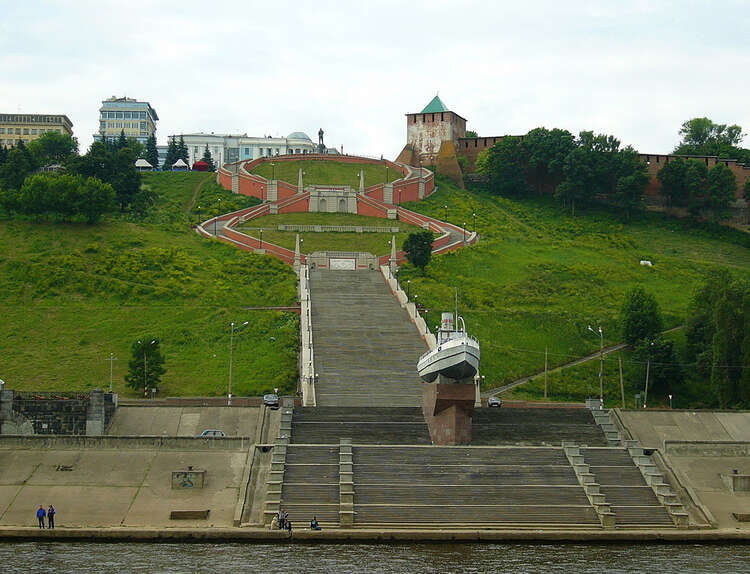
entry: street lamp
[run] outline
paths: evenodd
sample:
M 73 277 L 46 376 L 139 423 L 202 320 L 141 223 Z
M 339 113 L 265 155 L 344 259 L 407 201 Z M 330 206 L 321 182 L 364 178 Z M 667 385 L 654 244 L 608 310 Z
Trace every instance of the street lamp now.
M 410 297 L 410 279 L 407 279 L 407 302 L 409 301 Z
M 263 228 L 260 228 L 260 249 L 262 249 L 263 235 Z
M 473 221 L 473 231 L 475 234 L 476 230 L 476 213 L 474 212 L 472 213 Z
M 137 343 L 143 347 L 144 361 L 144 397 L 148 396 L 147 371 L 147 351 L 148 347 L 157 343 L 156 338 L 147 344 L 143 343 L 140 339 Z
M 273 162 L 270 163 L 270 164 L 272 168 L 272 180 L 275 180 L 275 165 L 277 165 Z
M 448 220 L 448 208 L 447 203 L 445 206 L 444 204 L 445 214 L 445 219 L 444 219 L 447 224 Z
M 465 244 L 466 240 L 466 222 L 463 222 L 463 241 Z
M 670 409 L 672 409 L 672 403 L 673 395 L 671 394 L 668 395 L 669 399 Z
M 198 204 L 197 208 L 198 218 L 198 225 L 202 224 L 201 223 L 200 212 L 201 212 L 201 208 Z
M 118 358 L 114 357 L 114 353 L 110 353 L 110 359 L 109 357 L 110 365 L 110 376 L 109 389 L 109 393 L 113 393 L 113 362 Z
M 600 325 L 598 328 L 598 332 L 600 336 L 600 368 L 599 372 L 600 392 L 600 408 L 603 408 L 604 401 L 603 400 L 603 331 Z M 593 329 L 590 324 L 587 329 L 593 333 L 596 333 L 597 331 Z
M 233 358 L 233 338 L 235 327 L 235 323 L 231 321 L 230 326 L 231 330 L 230 337 L 230 353 L 229 374 L 228 395 L 227 406 L 231 406 L 232 390 L 232 380 Z M 249 322 L 245 321 L 238 329 L 238 330 L 247 326 Z
M 389 181 L 388 172 L 389 168 L 387 164 L 386 166 L 386 179 L 385 183 L 387 184 Z

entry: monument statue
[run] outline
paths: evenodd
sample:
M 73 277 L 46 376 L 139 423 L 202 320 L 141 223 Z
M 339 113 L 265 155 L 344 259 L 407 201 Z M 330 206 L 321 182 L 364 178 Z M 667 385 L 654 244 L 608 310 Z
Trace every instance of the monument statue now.
M 324 132 L 322 128 L 320 128 L 318 133 L 319 139 L 318 149 L 318 153 L 322 154 L 325 153 L 326 148 L 323 140 Z

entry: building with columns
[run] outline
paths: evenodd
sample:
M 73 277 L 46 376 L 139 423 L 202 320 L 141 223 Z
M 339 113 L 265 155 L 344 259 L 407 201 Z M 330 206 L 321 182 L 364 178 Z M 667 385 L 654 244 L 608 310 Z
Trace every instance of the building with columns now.
M 304 132 L 294 131 L 284 138 L 264 137 L 256 137 L 245 134 L 240 135 L 230 134 L 200 133 L 176 134 L 168 137 L 170 141 L 173 136 L 177 142 L 182 137 L 188 149 L 190 165 L 202 158 L 207 144 L 214 161 L 218 166 L 242 160 L 251 160 L 263 157 L 270 157 L 282 155 L 302 155 L 315 153 L 317 147 Z

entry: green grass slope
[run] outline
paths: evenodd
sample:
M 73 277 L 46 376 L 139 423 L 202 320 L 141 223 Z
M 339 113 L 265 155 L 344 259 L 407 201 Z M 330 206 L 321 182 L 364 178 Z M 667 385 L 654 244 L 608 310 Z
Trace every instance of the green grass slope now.
M 298 184 L 299 168 L 303 170 L 304 174 L 303 179 L 304 185 L 349 185 L 355 189 L 359 189 L 359 172 L 364 169 L 364 186 L 368 187 L 386 181 L 386 166 L 375 164 L 356 164 L 333 161 L 300 160 L 296 161 L 264 162 L 251 171 L 269 180 L 273 176 L 280 180 L 296 185 Z M 387 169 L 388 181 L 392 182 L 403 177 L 401 173 L 394 169 Z M 275 162 L 275 166 L 270 165 Z
M 309 254 L 318 251 L 350 251 L 367 252 L 377 255 L 389 254 L 391 249 L 390 242 L 394 234 L 399 249 L 410 233 L 419 232 L 421 228 L 403 221 L 385 220 L 381 218 L 335 213 L 289 213 L 277 215 L 268 215 L 251 220 L 239 228 L 254 237 L 259 237 L 259 229 L 263 228 L 263 240 L 290 249 L 295 249 L 297 231 L 278 231 L 279 224 L 296 225 L 365 226 L 376 227 L 396 227 L 400 230 L 397 234 L 373 232 L 362 233 L 350 232 L 300 232 L 301 252 Z
M 272 311 L 246 311 L 246 307 L 288 305 L 296 300 L 295 279 L 291 268 L 273 258 L 251 254 L 195 234 L 189 226 L 198 219 L 197 208 L 200 204 L 202 220 L 218 212 L 221 198 L 221 211 L 253 204 L 256 200 L 232 195 L 215 184 L 211 175 L 195 173 L 145 173 L 143 183 L 157 195 L 155 208 L 144 223 L 116 217 L 94 226 L 54 224 L 0 219 L 0 288 L 3 294 L 0 309 L 3 319 L 0 334 L 1 376 L 12 389 L 57 390 L 80 390 L 109 386 L 109 354 L 115 353 L 114 382 L 116 391 L 135 397 L 139 393 L 125 389 L 124 380 L 132 342 L 141 337 L 159 337 L 166 360 L 160 395 L 221 395 L 227 393 L 229 352 L 229 321 L 251 323 L 235 337 L 233 389 L 236 395 L 258 394 L 275 386 L 294 391 L 298 340 L 298 319 L 295 314 Z
M 408 265 L 402 269 L 401 280 L 411 279 L 411 290 L 429 310 L 428 323 L 434 327 L 439 321 L 439 311 L 452 310 L 454 288 L 459 287 L 459 312 L 465 317 L 469 332 L 480 339 L 482 346 L 482 374 L 486 376 L 485 389 L 543 370 L 545 347 L 549 349 L 550 365 L 559 365 L 599 349 L 599 337 L 587 331 L 587 325 L 603 326 L 605 345 L 620 342 L 622 331 L 617 319 L 626 290 L 640 284 L 657 297 L 667 328 L 681 324 L 693 292 L 706 276 L 725 266 L 742 276 L 750 274 L 750 253 L 747 236 L 734 230 L 690 229 L 689 224 L 650 214 L 626 224 L 604 213 L 591 212 L 570 218 L 549 200 L 515 201 L 459 189 L 441 178 L 438 191 L 428 199 L 405 207 L 442 219 L 447 205 L 450 222 L 473 228 L 472 212 L 477 214 L 477 230 L 482 237 L 478 245 L 433 258 L 424 277 Z M 579 381 L 581 393 L 573 393 L 570 388 L 552 398 L 571 399 L 598 394 L 598 379 L 594 377 L 595 390 L 588 374 Z M 654 268 L 639 265 L 640 259 L 652 259 Z M 540 398 L 539 385 L 527 398 Z

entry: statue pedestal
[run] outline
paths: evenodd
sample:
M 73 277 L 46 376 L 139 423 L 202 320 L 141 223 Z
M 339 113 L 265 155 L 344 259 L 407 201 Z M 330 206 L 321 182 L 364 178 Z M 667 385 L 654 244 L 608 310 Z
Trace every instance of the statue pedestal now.
M 423 411 L 433 444 L 438 445 L 467 445 L 471 443 L 472 433 L 472 417 L 475 400 L 475 386 L 471 378 L 464 381 L 458 381 L 440 376 L 434 383 L 422 383 L 423 393 Z

